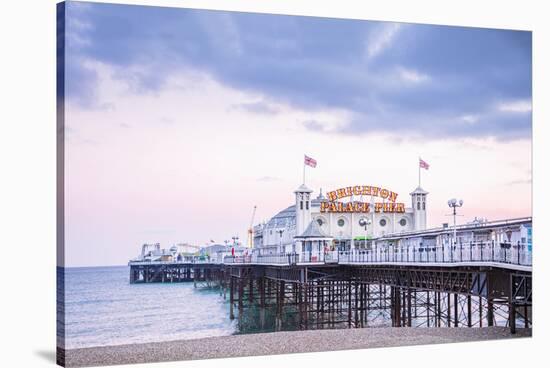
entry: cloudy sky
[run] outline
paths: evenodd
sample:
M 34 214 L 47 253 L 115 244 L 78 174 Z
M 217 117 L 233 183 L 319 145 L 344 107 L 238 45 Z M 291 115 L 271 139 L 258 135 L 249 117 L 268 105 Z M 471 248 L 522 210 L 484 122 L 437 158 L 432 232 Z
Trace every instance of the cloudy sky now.
M 318 167 L 307 171 L 307 186 L 325 191 L 351 185 L 378 185 L 396 191 L 401 202 L 410 203 L 409 193 L 418 185 L 418 156 L 432 165 L 422 176 L 422 186 L 429 191 L 428 222 L 431 227 L 449 221 L 446 200 L 455 196 L 466 201 L 459 222 L 470 221 L 476 216 L 492 220 L 531 215 L 531 36 L 530 32 L 320 18 L 69 2 L 66 9 L 66 261 L 69 266 L 122 264 L 137 254 L 143 242 L 160 242 L 164 247 L 179 242 L 203 244 L 211 239 L 220 242 L 237 234 L 244 240 L 254 204 L 258 206 L 255 222 L 266 219 L 293 202 L 293 190 L 301 184 L 304 152 L 318 160 Z

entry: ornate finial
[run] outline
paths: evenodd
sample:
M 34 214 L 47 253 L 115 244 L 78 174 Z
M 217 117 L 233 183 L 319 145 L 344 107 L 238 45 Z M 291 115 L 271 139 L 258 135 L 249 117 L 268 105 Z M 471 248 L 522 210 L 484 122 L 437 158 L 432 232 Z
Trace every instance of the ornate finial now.
M 322 189 L 321 187 L 320 190 L 318 197 L 316 198 L 318 199 L 322 199 L 323 198 Z

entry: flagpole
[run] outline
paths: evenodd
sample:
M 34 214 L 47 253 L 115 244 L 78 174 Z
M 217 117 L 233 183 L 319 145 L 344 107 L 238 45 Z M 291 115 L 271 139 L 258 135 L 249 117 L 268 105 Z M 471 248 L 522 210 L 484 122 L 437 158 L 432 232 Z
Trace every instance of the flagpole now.
M 421 187 L 421 171 L 420 162 L 421 158 L 419 156 L 418 168 L 418 172 L 419 188 Z
M 304 156 L 303 169 L 303 183 L 305 186 L 305 173 L 306 169 L 305 158 Z

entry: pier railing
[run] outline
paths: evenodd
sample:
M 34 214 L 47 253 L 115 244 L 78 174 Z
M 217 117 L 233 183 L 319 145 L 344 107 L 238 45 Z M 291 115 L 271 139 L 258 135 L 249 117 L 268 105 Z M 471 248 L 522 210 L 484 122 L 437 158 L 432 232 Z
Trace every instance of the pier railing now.
M 423 264 L 427 263 L 438 264 L 450 264 L 479 262 L 508 264 L 524 266 L 532 266 L 532 251 L 524 244 L 500 243 L 492 241 L 488 242 L 473 242 L 439 246 L 381 247 L 370 249 L 356 249 L 348 251 L 309 251 L 298 253 L 273 254 L 267 255 L 228 256 L 224 257 L 223 263 L 233 264 L 240 263 L 287 265 L 298 264 L 322 264 L 326 263 L 353 264 L 398 263 L 408 263 Z
M 339 252 L 338 259 L 338 263 L 344 264 L 349 263 L 460 263 L 482 262 L 510 264 L 525 266 L 532 266 L 532 252 L 523 244 L 499 243 L 491 241 L 492 242 L 473 242 L 444 246 L 422 247 L 409 247 L 405 248 L 395 247 L 389 247 L 370 250 L 356 250 Z
M 299 253 L 259 254 L 255 252 L 250 254 L 233 255 L 224 252 L 211 257 L 195 257 L 191 259 L 168 261 L 157 261 L 149 262 L 131 261 L 131 265 L 176 264 L 180 263 L 203 264 L 268 264 L 272 265 L 317 264 L 385 264 L 389 263 L 412 264 L 448 264 L 471 263 L 494 263 L 532 267 L 532 250 L 525 244 L 519 243 L 513 244 L 490 241 L 488 242 L 478 242 L 460 243 L 452 245 L 417 246 L 401 247 L 393 246 L 375 247 L 371 249 L 356 249 L 345 251 L 307 251 Z

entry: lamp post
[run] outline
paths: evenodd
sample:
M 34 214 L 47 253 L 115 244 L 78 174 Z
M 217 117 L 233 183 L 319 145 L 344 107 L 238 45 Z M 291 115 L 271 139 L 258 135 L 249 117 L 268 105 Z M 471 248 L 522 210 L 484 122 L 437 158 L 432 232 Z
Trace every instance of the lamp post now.
M 228 249 L 229 240 L 224 240 L 225 247 L 225 251 L 227 255 Z
M 234 236 L 232 237 L 233 243 L 233 247 L 237 247 L 239 243 L 238 242 L 239 238 L 238 236 Z
M 448 201 L 448 206 L 453 209 L 453 214 L 452 212 L 453 218 L 453 242 L 455 246 L 456 244 L 456 218 L 457 214 L 456 209 L 463 206 L 463 201 L 462 199 L 458 200 L 454 198 L 449 200 Z
M 359 221 L 359 225 L 363 227 L 364 227 L 365 231 L 365 240 L 364 238 L 365 250 L 366 248 L 366 244 L 368 232 L 367 233 L 367 228 L 371 223 L 372 222 L 368 219 L 362 218 Z

